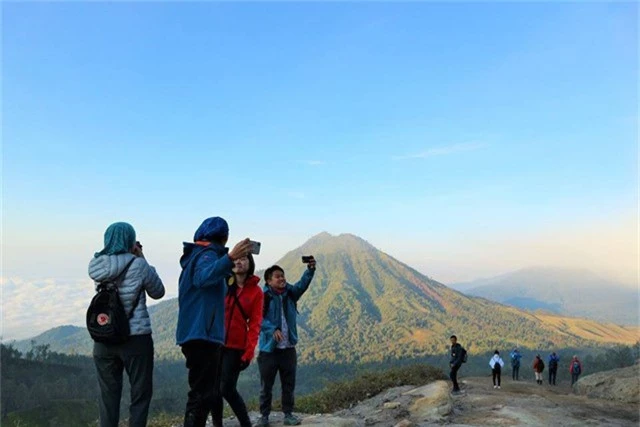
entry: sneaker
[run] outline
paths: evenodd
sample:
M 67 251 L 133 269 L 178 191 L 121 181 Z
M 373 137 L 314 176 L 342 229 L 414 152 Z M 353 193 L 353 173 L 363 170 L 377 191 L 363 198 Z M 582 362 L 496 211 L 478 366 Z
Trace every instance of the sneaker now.
M 284 419 L 284 423 L 282 423 L 286 426 L 294 426 L 299 425 L 301 424 L 301 420 L 289 412 L 288 414 L 285 414 Z
M 492 387 L 495 389 L 499 388 L 495 385 Z
M 255 427 L 269 427 L 269 420 L 268 416 L 261 416 L 258 420 L 254 426 Z
M 497 386 L 497 389 L 501 389 L 501 387 L 499 386 Z

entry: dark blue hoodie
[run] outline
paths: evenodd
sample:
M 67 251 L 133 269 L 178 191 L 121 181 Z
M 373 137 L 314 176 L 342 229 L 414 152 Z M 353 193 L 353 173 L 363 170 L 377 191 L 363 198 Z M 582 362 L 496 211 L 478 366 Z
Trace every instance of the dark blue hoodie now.
M 179 280 L 179 308 L 176 341 L 178 345 L 194 340 L 203 340 L 220 344 L 224 344 L 224 317 L 225 279 L 232 274 L 233 263 L 227 254 L 229 249 L 213 242 L 208 246 L 203 246 L 192 243 L 185 242 L 183 255 L 180 260 L 182 270 Z

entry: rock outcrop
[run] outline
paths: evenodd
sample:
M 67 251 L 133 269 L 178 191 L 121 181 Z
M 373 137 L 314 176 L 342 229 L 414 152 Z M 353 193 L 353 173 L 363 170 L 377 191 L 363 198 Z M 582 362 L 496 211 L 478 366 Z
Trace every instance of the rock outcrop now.
M 630 367 L 600 372 L 582 377 L 573 387 L 575 393 L 592 398 L 596 398 L 619 401 L 629 403 L 640 403 L 640 365 L 637 364 Z

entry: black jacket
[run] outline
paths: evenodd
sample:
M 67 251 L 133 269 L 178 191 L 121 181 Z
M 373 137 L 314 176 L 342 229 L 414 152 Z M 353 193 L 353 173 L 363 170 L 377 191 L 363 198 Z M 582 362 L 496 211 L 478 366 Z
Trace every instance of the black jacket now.
M 459 343 L 455 343 L 457 344 L 451 346 L 451 355 L 450 364 L 455 365 L 461 365 L 462 363 L 463 356 L 462 347 Z

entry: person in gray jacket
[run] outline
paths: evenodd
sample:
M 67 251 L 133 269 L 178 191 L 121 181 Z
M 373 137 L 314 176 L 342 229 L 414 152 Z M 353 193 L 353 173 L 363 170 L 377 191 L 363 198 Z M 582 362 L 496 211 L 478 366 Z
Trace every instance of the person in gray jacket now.
M 119 423 L 120 404 L 123 381 L 123 370 L 128 374 L 131 392 L 131 403 L 129 409 L 129 427 L 146 427 L 150 402 L 152 395 L 152 382 L 154 351 L 150 319 L 146 304 L 146 295 L 154 299 L 163 298 L 165 291 L 164 286 L 155 269 L 148 264 L 142 252 L 142 245 L 136 241 L 136 234 L 134 229 L 129 223 L 120 222 L 109 225 L 104 235 L 104 249 L 96 253 L 89 264 L 89 275 L 97 284 L 106 280 L 113 279 L 125 272 L 118 292 L 126 313 L 134 312 L 129 320 L 130 338 L 122 344 L 94 343 L 93 356 L 97 374 L 100 392 L 99 401 L 100 427 L 117 427 Z

